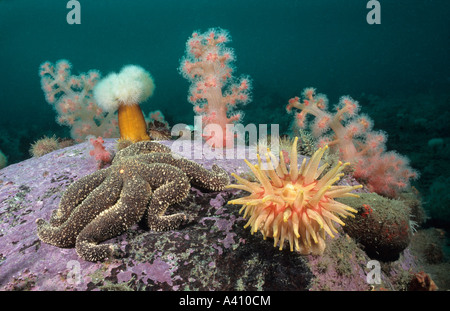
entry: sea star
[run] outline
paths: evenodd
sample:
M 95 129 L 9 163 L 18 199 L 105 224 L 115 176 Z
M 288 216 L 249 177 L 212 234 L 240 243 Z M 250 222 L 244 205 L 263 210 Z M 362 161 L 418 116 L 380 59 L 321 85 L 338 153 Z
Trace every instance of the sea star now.
M 163 215 L 170 205 L 183 201 L 188 195 L 191 185 L 210 191 L 221 191 L 229 182 L 229 177 L 227 172 L 215 165 L 209 171 L 197 163 L 170 152 L 170 148 L 158 143 L 147 141 L 141 141 L 119 151 L 114 158 L 110 167 L 100 170 L 82 178 L 70 185 L 62 197 L 58 209 L 53 212 L 49 223 L 40 218 L 36 220 L 38 237 L 44 242 L 59 247 L 75 247 L 79 257 L 89 261 L 98 261 L 115 255 L 119 250 L 115 245 L 98 243 L 119 235 L 125 231 L 132 225 L 146 217 L 149 229 L 157 231 L 176 229 L 186 217 L 183 213 Z

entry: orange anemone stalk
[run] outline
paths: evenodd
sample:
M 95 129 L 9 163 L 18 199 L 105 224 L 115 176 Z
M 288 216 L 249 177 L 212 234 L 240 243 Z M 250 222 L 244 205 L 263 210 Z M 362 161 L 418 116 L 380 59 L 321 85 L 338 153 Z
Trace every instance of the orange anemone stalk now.
M 135 142 L 146 140 L 151 140 L 147 132 L 147 128 L 143 113 L 138 103 L 133 105 L 120 105 L 118 109 L 118 116 L 119 128 L 122 140 L 129 140 Z

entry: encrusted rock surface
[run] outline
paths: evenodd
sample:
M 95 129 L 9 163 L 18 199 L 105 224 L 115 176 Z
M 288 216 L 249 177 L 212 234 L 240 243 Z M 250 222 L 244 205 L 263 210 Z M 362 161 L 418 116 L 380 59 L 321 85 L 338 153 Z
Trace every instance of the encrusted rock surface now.
M 371 258 L 386 261 L 394 261 L 398 259 L 401 252 L 409 245 L 412 235 L 412 230 L 410 227 L 410 215 L 409 208 L 401 200 L 393 200 L 382 197 L 374 193 L 364 193 L 358 198 L 342 198 L 340 201 L 359 210 L 355 218 L 349 220 L 345 226 L 344 231 L 363 245 L 366 252 Z
M 239 207 L 225 204 L 240 191 L 232 190 L 206 193 L 193 188 L 185 201 L 169 208 L 168 213 L 181 210 L 189 216 L 187 220 L 179 229 L 163 232 L 148 231 L 136 225 L 123 234 L 109 241 L 119 245 L 125 256 L 98 263 L 87 262 L 79 258 L 73 248 L 63 249 L 42 243 L 37 237 L 35 219 L 40 218 L 48 220 L 53 210 L 57 208 L 62 194 L 70 183 L 98 169 L 98 165 L 89 154 L 90 144 L 82 143 L 0 169 L 0 290 L 305 290 L 309 289 L 366 290 L 371 288 L 365 278 L 367 271 L 366 264 L 370 260 L 354 241 L 343 233 L 332 241 L 328 239 L 328 249 L 322 257 L 302 256 L 288 250 L 280 251 L 272 246 L 273 240 L 264 241 L 259 234 L 252 235 L 243 226 L 246 222 L 238 213 Z M 248 171 L 243 160 L 207 160 L 203 158 L 196 161 L 209 168 L 215 163 L 231 172 L 239 174 Z M 395 269 L 413 271 L 416 265 L 407 249 Z M 384 280 L 395 288 L 389 275 L 394 270 L 382 271 Z M 105 142 L 106 149 L 114 151 L 115 141 L 110 139 Z
M 15 164 L 0 171 L 0 288 L 4 290 L 96 290 L 100 289 L 137 290 L 187 290 L 284 289 L 285 284 L 292 284 L 294 289 L 306 289 L 312 274 L 307 267 L 305 259 L 290 253 L 280 253 L 276 249 L 261 244 L 263 239 L 252 237 L 242 226 L 243 221 L 235 206 L 227 206 L 226 203 L 236 191 L 228 191 L 204 193 L 194 187 L 185 201 L 169 208 L 168 213 L 182 209 L 188 216 L 188 220 L 177 230 L 162 232 L 147 231 L 136 225 L 122 235 L 110 241 L 119 245 L 125 253 L 125 257 L 97 263 L 86 262 L 78 257 L 74 249 L 63 249 L 42 243 L 36 235 L 35 218 L 49 219 L 52 210 L 56 209 L 63 192 L 70 183 L 97 170 L 97 164 L 89 154 L 89 143 L 83 143 Z M 246 171 L 244 161 L 226 160 L 221 161 L 199 160 L 205 167 L 210 168 L 215 163 L 237 173 Z M 108 139 L 105 145 L 108 150 L 114 150 L 115 142 Z

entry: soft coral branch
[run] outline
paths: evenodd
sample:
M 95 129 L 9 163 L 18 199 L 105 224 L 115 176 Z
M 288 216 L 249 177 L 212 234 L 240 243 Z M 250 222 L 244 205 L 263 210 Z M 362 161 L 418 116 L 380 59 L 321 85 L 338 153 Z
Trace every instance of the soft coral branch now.
M 215 133 L 209 136 L 204 137 L 209 144 L 216 147 L 233 146 L 234 134 L 226 130 L 226 125 L 239 121 L 242 117 L 242 113 L 232 113 L 232 111 L 238 103 L 245 104 L 250 100 L 249 95 L 251 85 L 248 77 L 243 77 L 236 82 L 232 77 L 232 70 L 231 62 L 234 60 L 233 51 L 223 45 L 231 40 L 227 31 L 220 29 L 211 29 L 203 34 L 194 32 L 187 42 L 186 50 L 186 54 L 181 63 L 180 70 L 186 79 L 191 81 L 190 93 L 188 99 L 194 106 L 194 110 L 197 114 L 202 116 L 203 126 L 204 127 L 210 124 L 216 124 L 222 129 L 222 133 Z
M 331 149 L 338 153 L 342 160 L 351 163 L 354 169 L 354 177 L 366 183 L 370 190 L 390 197 L 395 197 L 399 191 L 407 187 L 410 180 L 417 177 L 418 173 L 409 167 L 408 159 L 394 152 L 385 152 L 386 135 L 382 132 L 372 131 L 372 121 L 368 116 L 359 114 L 359 103 L 348 96 L 341 97 L 334 114 L 327 110 L 328 100 L 325 95 L 316 93 L 314 88 L 308 88 L 303 91 L 302 98 L 298 97 L 290 99 L 286 108 L 289 113 L 295 108 L 300 111 L 295 114 L 296 125 L 301 128 L 307 127 L 307 114 L 315 116 L 315 121 L 310 127 L 312 133 L 318 140 L 318 146 L 329 145 Z
M 104 141 L 102 137 L 97 137 L 96 139 L 92 138 L 90 138 L 90 142 L 93 147 L 94 148 L 90 150 L 89 155 L 93 157 L 97 161 L 98 165 L 99 168 L 103 167 L 106 164 L 111 162 L 112 160 L 112 156 L 110 152 L 105 149 L 104 145 Z
M 71 65 L 67 60 L 60 60 L 54 65 L 49 62 L 44 62 L 40 67 L 41 85 L 48 103 L 52 105 L 58 114 L 57 123 L 71 127 L 71 136 L 79 142 L 84 140 L 86 136 L 91 135 L 107 137 L 118 137 L 119 135 L 116 118 L 113 114 L 104 112 L 95 102 L 92 91 L 97 82 L 100 77 L 100 73 L 94 70 L 75 76 L 70 73 Z

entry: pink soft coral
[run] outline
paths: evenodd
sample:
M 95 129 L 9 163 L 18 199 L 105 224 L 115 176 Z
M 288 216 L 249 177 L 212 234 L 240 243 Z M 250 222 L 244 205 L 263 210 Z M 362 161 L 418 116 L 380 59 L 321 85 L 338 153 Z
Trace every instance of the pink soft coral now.
M 197 114 L 202 116 L 203 136 L 208 144 L 220 148 L 225 147 L 232 147 L 234 140 L 234 133 L 228 130 L 226 125 L 239 121 L 242 117 L 242 112 L 231 113 L 232 109 L 239 103 L 246 104 L 249 100 L 250 83 L 249 78 L 243 77 L 238 81 L 234 82 L 232 78 L 232 68 L 230 63 L 234 60 L 233 50 L 225 47 L 225 45 L 230 39 L 227 31 L 220 29 L 211 29 L 204 33 L 194 32 L 187 42 L 186 54 L 181 63 L 180 70 L 183 74 L 185 78 L 189 79 L 192 83 L 190 90 L 189 100 L 194 106 L 194 110 Z
M 290 99 L 286 108 L 289 113 L 294 107 L 302 111 L 296 113 L 296 125 L 301 128 L 306 128 L 306 115 L 311 114 L 315 117 L 315 121 L 311 127 L 311 131 L 318 140 L 318 146 L 329 145 L 331 149 L 339 153 L 341 159 L 351 163 L 354 169 L 354 177 L 366 183 L 371 191 L 390 197 L 395 197 L 399 191 L 407 187 L 410 179 L 418 177 L 418 173 L 409 167 L 407 158 L 394 152 L 385 152 L 386 135 L 382 132 L 376 132 L 372 130 L 372 120 L 367 116 L 358 114 L 359 110 L 358 102 L 346 95 L 341 98 L 334 114 L 327 111 L 328 99 L 324 94 L 316 94 L 314 88 L 308 88 L 303 91 L 302 98 L 297 97 Z
M 104 112 L 95 102 L 92 91 L 97 82 L 100 77 L 100 73 L 94 70 L 75 76 L 70 73 L 71 65 L 67 60 L 60 60 L 54 65 L 49 62 L 44 62 L 40 67 L 41 85 L 46 97 L 47 102 L 53 105 L 58 114 L 57 123 L 71 127 L 71 135 L 76 141 L 81 142 L 89 135 L 108 137 L 119 137 L 117 118 L 114 114 Z
M 112 160 L 112 156 L 110 152 L 105 149 L 104 145 L 104 141 L 102 137 L 95 138 L 97 139 L 91 138 L 90 141 L 91 145 L 95 148 L 91 150 L 90 149 L 89 155 L 95 158 L 95 160 L 99 162 L 99 164 L 104 163 L 108 163 Z

